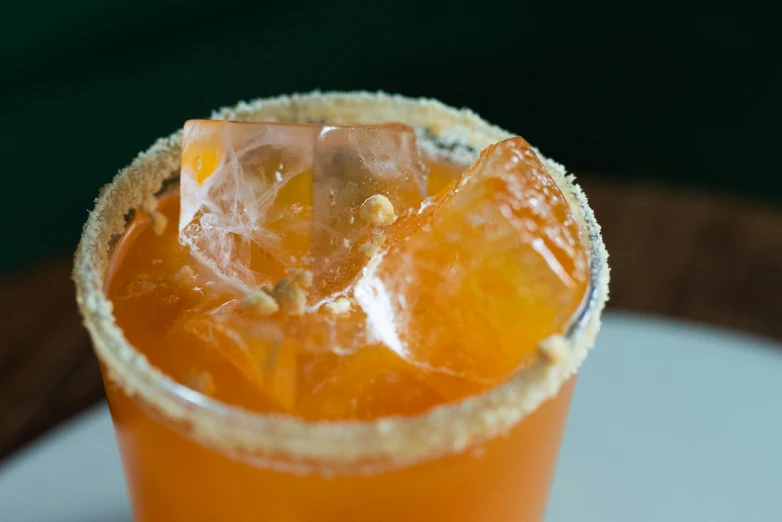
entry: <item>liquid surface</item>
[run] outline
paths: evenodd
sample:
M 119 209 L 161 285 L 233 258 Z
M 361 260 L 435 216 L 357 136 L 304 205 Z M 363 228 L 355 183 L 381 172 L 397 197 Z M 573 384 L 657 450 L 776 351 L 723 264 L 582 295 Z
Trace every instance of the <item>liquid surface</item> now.
M 524 141 L 519 138 L 490 147 L 468 170 L 427 160 L 429 197 L 420 212 L 409 213 L 383 228 L 383 240 L 366 264 L 361 275 L 344 299 L 298 314 L 270 311 L 263 300 L 248 300 L 248 295 L 223 282 L 194 258 L 191 249 L 181 244 L 176 224 L 180 215 L 180 196 L 174 192 L 163 196 L 154 212 L 139 212 L 116 248 L 107 280 L 107 292 L 114 304 L 114 316 L 130 342 L 154 365 L 184 385 L 222 401 L 257 411 L 286 413 L 309 419 L 369 419 L 391 415 L 408 415 L 491 388 L 535 360 L 538 341 L 563 329 L 584 295 L 587 278 L 586 258 L 577 227 L 561 193 Z M 274 267 L 298 289 L 309 287 L 301 273 Z M 285 304 L 275 285 L 276 303 Z

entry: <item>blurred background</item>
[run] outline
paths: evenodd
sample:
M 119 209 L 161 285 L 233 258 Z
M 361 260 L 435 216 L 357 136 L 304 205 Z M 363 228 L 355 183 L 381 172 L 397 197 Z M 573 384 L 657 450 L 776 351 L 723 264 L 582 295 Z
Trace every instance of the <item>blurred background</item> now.
M 102 396 L 97 366 L 76 312 L 69 275 L 71 256 L 98 189 L 158 137 L 172 133 L 188 118 L 208 116 L 213 109 L 253 98 L 314 90 L 375 90 L 437 98 L 450 105 L 470 107 L 490 121 L 519 134 L 578 175 L 603 226 L 613 268 L 612 307 L 720 325 L 780 339 L 782 280 L 782 106 L 778 99 L 782 86 L 778 17 L 734 9 L 724 1 L 687 9 L 659 6 L 643 14 L 601 9 L 546 2 L 493 2 L 468 9 L 401 0 L 391 3 L 347 1 L 336 3 L 147 0 L 123 1 L 74 0 L 67 2 L 16 2 L 8 8 L 0 37 L 6 105 L 1 120 L 4 203 L 0 207 L 4 238 L 0 261 L 0 457 Z

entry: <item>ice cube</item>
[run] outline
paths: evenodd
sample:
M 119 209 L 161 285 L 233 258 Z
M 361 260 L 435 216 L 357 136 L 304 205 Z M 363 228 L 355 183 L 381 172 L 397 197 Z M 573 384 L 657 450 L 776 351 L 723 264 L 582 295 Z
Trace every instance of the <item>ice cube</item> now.
M 247 385 L 246 389 L 254 391 L 253 397 L 242 397 L 243 403 L 263 404 L 264 410 L 292 412 L 296 402 L 297 347 L 286 339 L 278 325 L 260 321 L 254 324 L 248 321 L 242 321 L 240 307 L 236 301 L 230 301 L 214 309 L 190 313 L 180 318 L 169 331 L 169 339 L 180 341 L 187 340 L 191 350 L 207 354 L 210 360 L 224 360 L 238 370 L 237 376 Z
M 322 378 L 318 375 L 310 375 L 312 364 L 319 364 L 323 372 L 323 364 L 339 365 L 366 345 L 365 330 L 365 316 L 360 308 L 355 307 L 336 316 L 324 310 L 298 316 L 259 313 L 240 299 L 232 299 L 211 308 L 195 308 L 181 315 L 169 331 L 169 339 L 186 339 L 209 357 L 225 360 L 238 370 L 241 377 L 255 393 L 254 403 L 263 405 L 266 410 L 290 412 L 297 408 L 300 393 L 314 387 Z
M 313 198 L 313 225 L 312 251 L 318 268 L 314 281 L 316 291 L 323 295 L 330 295 L 345 288 L 346 284 L 352 281 L 367 261 L 367 256 L 361 252 L 362 237 L 368 235 L 373 224 L 366 221 L 360 214 L 361 206 L 369 199 L 378 196 L 385 197 L 398 215 L 419 209 L 426 189 L 425 179 L 418 158 L 414 131 L 400 123 L 375 127 L 325 127 L 319 136 L 314 159 Z
M 412 364 L 430 373 L 426 380 L 449 399 L 471 388 L 457 382 L 475 383 L 479 388 L 497 383 L 535 357 L 535 346 L 546 336 L 561 332 L 583 297 L 587 279 L 587 260 L 577 225 L 563 195 L 524 139 L 514 138 L 488 148 L 463 175 L 426 204 L 420 213 L 398 221 L 387 232 L 393 243 L 370 263 L 355 286 L 355 296 L 368 316 L 369 333 Z
M 387 197 L 399 214 L 417 209 L 425 193 L 426 179 L 418 157 L 414 131 L 400 124 L 348 127 L 212 121 L 188 121 L 184 127 L 181 186 L 180 239 L 200 259 L 229 281 L 245 289 L 273 283 L 293 269 L 309 269 L 313 274 L 313 301 L 344 290 L 367 260 L 360 255 L 357 243 L 371 226 L 359 218 L 359 208 L 366 199 L 377 194 Z
M 423 374 L 396 354 L 382 346 L 375 345 L 365 347 L 350 356 L 335 358 L 322 357 L 308 361 L 309 372 L 304 373 L 304 379 L 309 381 L 307 386 L 301 388 L 297 406 L 299 415 L 311 419 L 347 419 L 366 420 L 391 415 L 409 415 L 417 413 L 443 402 L 443 398 L 426 380 Z

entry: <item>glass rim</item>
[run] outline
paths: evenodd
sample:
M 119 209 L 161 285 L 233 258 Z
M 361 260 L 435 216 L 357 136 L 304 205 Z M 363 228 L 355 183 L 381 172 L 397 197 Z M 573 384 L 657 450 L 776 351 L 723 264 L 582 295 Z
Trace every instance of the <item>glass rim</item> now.
M 594 342 L 608 293 L 607 255 L 598 225 L 582 191 L 562 166 L 535 151 L 572 207 L 588 247 L 590 275 L 588 292 L 565 332 L 545 338 L 538 347 L 542 355 L 537 362 L 499 386 L 455 403 L 443 404 L 416 415 L 364 421 L 309 421 L 282 414 L 254 412 L 206 397 L 182 385 L 151 365 L 125 338 L 113 318 L 111 302 L 104 292 L 104 280 L 113 243 L 125 229 L 129 210 L 145 207 L 169 180 L 179 175 L 181 131 L 159 140 L 124 169 L 100 193 L 86 223 L 75 257 L 74 272 L 79 307 L 108 379 L 119 386 L 123 392 L 197 442 L 230 457 L 264 467 L 305 472 L 326 465 L 331 471 L 345 468 L 372 471 L 382 467 L 404 465 L 459 451 L 506 432 L 558 391 L 577 370 Z M 467 109 L 458 110 L 430 99 L 415 99 L 381 93 L 315 93 L 260 99 L 215 112 L 211 119 L 339 124 L 397 121 L 413 126 L 424 154 L 469 164 L 483 148 L 515 135 L 491 125 Z

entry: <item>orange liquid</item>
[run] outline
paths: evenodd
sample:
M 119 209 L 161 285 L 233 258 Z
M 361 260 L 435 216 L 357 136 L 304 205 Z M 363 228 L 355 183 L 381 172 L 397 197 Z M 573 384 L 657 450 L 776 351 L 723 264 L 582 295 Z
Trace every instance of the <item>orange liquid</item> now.
M 574 377 L 553 397 L 505 435 L 459 454 L 371 475 L 347 475 L 317 474 L 301 475 L 263 469 L 229 459 L 194 442 L 167 423 L 149 415 L 147 409 L 107 380 L 106 387 L 127 477 L 134 512 L 138 522 L 253 521 L 417 521 L 446 520 L 456 522 L 542 520 L 574 382 Z M 181 383 L 192 382 L 192 376 L 209 376 L 200 390 L 222 401 L 256 411 L 287 413 L 310 419 L 370 419 L 387 415 L 410 415 L 481 391 L 490 386 L 451 377 L 426 375 L 390 351 L 372 345 L 347 357 L 302 352 L 283 344 L 274 354 L 274 373 L 255 371 L 269 362 L 268 349 L 254 355 L 238 351 L 218 332 L 211 332 L 208 343 L 197 325 L 181 321 L 188 310 L 214 307 L 237 297 L 228 290 L 212 286 L 199 272 L 187 286 L 176 280 L 183 265 L 197 267 L 189 253 L 177 240 L 178 196 L 170 194 L 161 200 L 157 209 L 169 218 L 163 235 L 154 235 L 150 219 L 139 212 L 115 251 L 106 284 L 117 321 L 128 339 L 150 362 Z M 435 194 L 460 172 L 452 166 L 430 162 L 429 193 Z M 520 341 L 534 353 L 535 338 Z

